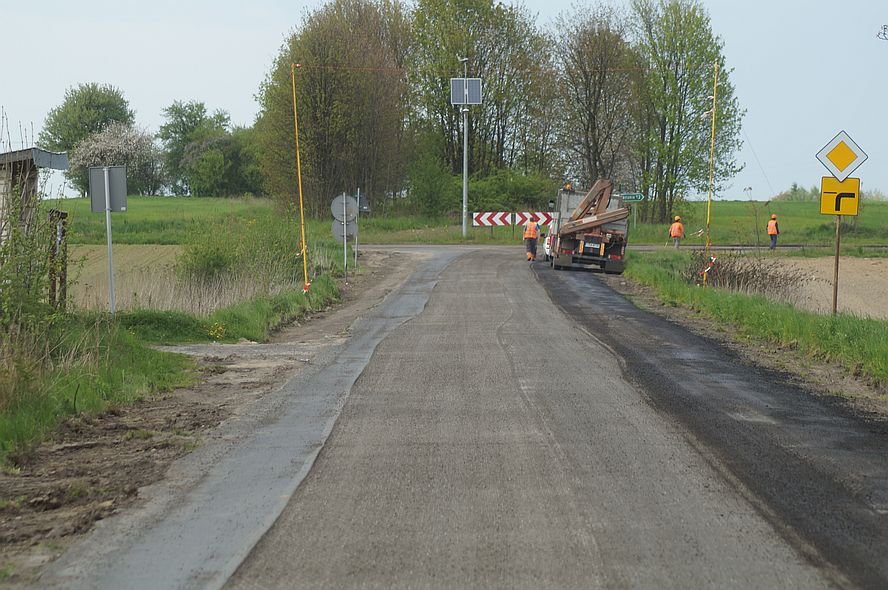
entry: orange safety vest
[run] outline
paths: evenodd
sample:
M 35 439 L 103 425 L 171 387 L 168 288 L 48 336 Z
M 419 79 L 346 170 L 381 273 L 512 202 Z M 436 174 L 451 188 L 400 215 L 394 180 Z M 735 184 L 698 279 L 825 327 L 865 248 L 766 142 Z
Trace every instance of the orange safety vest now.
M 526 225 L 525 230 L 523 235 L 524 239 L 532 238 L 533 239 L 537 239 L 539 234 L 538 225 L 536 222 L 530 222 Z
M 770 220 L 768 223 L 767 230 L 769 235 L 778 235 L 779 233 L 778 227 L 777 224 L 777 220 Z
M 670 237 L 683 237 L 683 225 L 679 222 L 674 222 L 671 226 L 669 232 Z

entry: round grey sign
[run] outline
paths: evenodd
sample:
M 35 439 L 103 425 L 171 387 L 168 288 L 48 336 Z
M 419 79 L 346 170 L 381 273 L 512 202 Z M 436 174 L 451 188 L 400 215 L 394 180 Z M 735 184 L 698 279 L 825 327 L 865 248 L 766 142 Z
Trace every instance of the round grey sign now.
M 344 220 L 349 222 L 354 220 L 358 214 L 358 204 L 355 198 L 347 195 L 342 195 L 335 197 L 331 205 L 331 210 L 334 218 L 340 221 L 340 222 Z

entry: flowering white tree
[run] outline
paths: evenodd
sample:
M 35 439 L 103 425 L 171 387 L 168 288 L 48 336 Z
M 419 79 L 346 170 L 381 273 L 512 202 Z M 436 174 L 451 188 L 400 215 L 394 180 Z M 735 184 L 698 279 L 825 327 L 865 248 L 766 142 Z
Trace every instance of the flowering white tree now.
M 145 131 L 131 125 L 116 122 L 109 125 L 103 130 L 88 137 L 77 144 L 70 156 L 70 169 L 72 173 L 78 174 L 93 166 L 127 166 L 127 191 L 133 194 L 151 195 L 160 193 L 164 186 L 162 155 L 152 136 Z

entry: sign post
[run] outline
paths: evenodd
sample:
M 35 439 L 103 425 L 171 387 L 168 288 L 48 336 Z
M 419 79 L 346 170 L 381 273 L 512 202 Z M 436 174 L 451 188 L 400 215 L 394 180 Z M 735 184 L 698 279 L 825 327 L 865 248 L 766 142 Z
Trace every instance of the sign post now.
M 91 202 L 91 210 L 95 213 L 105 211 L 108 258 L 109 292 L 109 306 L 112 317 L 116 312 L 116 307 L 113 268 L 111 212 L 124 212 L 127 208 L 126 166 L 105 166 L 103 167 L 90 167 L 88 171 L 89 177 L 89 190 Z
M 355 269 L 357 269 L 358 261 L 358 232 L 356 231 L 354 235 L 354 263 Z M 359 221 L 361 199 L 360 188 L 357 188 L 357 194 L 356 198 L 358 205 L 355 220 L 356 229 L 357 228 Z
M 105 207 L 108 259 L 109 291 L 109 297 L 110 311 L 113 317 L 116 311 L 115 292 L 114 286 L 113 267 L 112 241 L 111 218 L 110 180 L 108 167 L 103 168 L 104 185 Z
M 869 156 L 854 142 L 846 132 L 842 131 L 816 154 L 816 158 L 823 164 L 832 175 L 831 177 L 822 177 L 820 213 L 836 216 L 836 236 L 832 312 L 833 316 L 837 314 L 838 274 L 839 269 L 841 226 L 842 215 L 858 216 L 860 195 L 860 178 L 848 178 Z
M 358 201 L 353 197 L 342 194 L 334 199 L 331 204 L 331 211 L 334 217 L 332 225 L 332 231 L 335 239 L 342 241 L 343 245 L 344 268 L 345 280 L 347 284 L 347 264 L 348 260 L 347 249 L 348 237 L 352 236 L 356 237 L 358 232 L 356 220 L 358 213 Z
M 642 193 L 623 193 L 623 194 L 618 195 L 622 197 L 623 202 L 630 203 L 635 203 L 644 201 L 645 197 Z M 633 229 L 637 229 L 637 214 L 636 207 L 632 206 L 633 216 Z

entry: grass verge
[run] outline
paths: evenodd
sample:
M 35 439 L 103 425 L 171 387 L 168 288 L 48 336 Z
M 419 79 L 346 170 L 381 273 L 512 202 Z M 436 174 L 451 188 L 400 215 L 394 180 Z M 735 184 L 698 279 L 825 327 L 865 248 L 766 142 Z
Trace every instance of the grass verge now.
M 734 326 L 741 335 L 760 339 L 800 351 L 821 361 L 840 364 L 851 374 L 864 378 L 873 386 L 883 390 L 888 384 L 888 322 L 857 317 L 849 314 L 823 315 L 801 311 L 788 304 L 777 303 L 762 296 L 748 295 L 713 288 L 705 289 L 687 283 L 681 276 L 690 260 L 684 253 L 659 252 L 653 254 L 633 253 L 625 275 L 639 283 L 653 288 L 661 301 L 668 305 L 688 307 L 720 322 Z
M 178 311 L 136 310 L 118 314 L 119 323 L 142 338 L 145 342 L 153 344 L 173 344 L 216 341 L 223 342 L 234 342 L 243 339 L 254 341 L 265 341 L 271 331 L 283 322 L 298 318 L 310 311 L 320 309 L 337 300 L 339 293 L 334 280 L 328 275 L 323 275 L 313 281 L 309 291 L 306 295 L 300 290 L 282 292 L 274 295 L 262 296 L 217 310 L 204 318 Z
M 182 355 L 167 354 L 148 348 L 136 334 L 106 317 L 88 317 L 69 315 L 53 323 L 48 332 L 36 338 L 18 335 L 16 344 L 33 350 L 20 352 L 15 363 L 7 366 L 0 376 L 4 390 L 0 407 L 0 460 L 25 450 L 45 436 L 63 416 L 78 413 L 97 413 L 119 404 L 128 404 L 153 394 L 189 384 L 193 378 L 191 360 Z
M 145 310 L 120 313 L 112 320 L 105 314 L 66 315 L 53 323 L 47 333 L 29 336 L 19 334 L 15 343 L 21 354 L 6 356 L 20 360 L 8 364 L 0 373 L 0 464 L 12 460 L 42 439 L 64 416 L 80 413 L 98 413 L 118 405 L 129 404 L 158 393 L 191 384 L 195 377 L 193 361 L 187 356 L 156 351 L 147 344 L 247 340 L 264 341 L 275 327 L 315 309 L 323 308 L 340 297 L 335 282 L 327 274 L 315 280 L 308 295 L 299 290 L 258 298 L 218 310 L 205 319 L 179 312 Z

